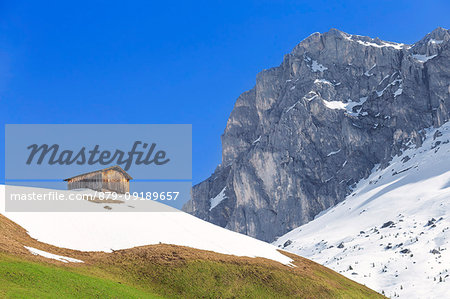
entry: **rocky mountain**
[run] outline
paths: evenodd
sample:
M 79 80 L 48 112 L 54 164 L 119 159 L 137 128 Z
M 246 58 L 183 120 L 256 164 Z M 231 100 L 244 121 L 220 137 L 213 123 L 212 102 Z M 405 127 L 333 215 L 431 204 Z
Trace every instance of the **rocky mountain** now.
M 359 181 L 369 176 L 375 164 L 385 168 L 393 157 L 412 145 L 421 147 L 425 134 L 425 128 L 442 126 L 449 118 L 450 104 L 450 31 L 438 28 L 413 45 L 394 43 L 346 33 L 333 29 L 323 34 L 315 33 L 304 40 L 285 56 L 280 66 L 263 71 L 257 75 L 255 87 L 241 95 L 237 100 L 222 137 L 222 162 L 208 179 L 193 188 L 191 200 L 184 206 L 184 210 L 200 218 L 229 229 L 266 241 L 271 241 L 293 229 L 312 220 L 317 214 L 343 201 Z

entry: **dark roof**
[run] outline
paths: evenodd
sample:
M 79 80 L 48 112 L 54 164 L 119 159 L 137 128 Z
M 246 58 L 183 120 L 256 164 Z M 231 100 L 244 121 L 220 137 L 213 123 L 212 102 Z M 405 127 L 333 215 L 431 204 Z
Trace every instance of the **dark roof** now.
M 87 174 L 99 173 L 104 172 L 110 170 L 115 170 L 120 172 L 124 174 L 124 175 L 128 180 L 132 180 L 133 178 L 124 170 L 119 166 L 117 165 L 103 169 L 90 172 L 81 174 L 65 179 L 63 180 L 66 181 L 82 176 L 89 175 Z

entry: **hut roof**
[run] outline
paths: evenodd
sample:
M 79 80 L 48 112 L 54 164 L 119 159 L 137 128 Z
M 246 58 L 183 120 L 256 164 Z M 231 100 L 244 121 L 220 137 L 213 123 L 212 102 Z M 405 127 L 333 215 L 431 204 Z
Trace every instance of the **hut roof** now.
M 82 176 L 89 175 L 87 174 L 101 173 L 110 170 L 115 170 L 121 172 L 128 180 L 132 180 L 133 178 L 124 170 L 119 166 L 117 165 L 103 169 L 85 173 L 81 174 L 65 179 L 64 180 L 64 181 L 68 181 L 75 178 Z

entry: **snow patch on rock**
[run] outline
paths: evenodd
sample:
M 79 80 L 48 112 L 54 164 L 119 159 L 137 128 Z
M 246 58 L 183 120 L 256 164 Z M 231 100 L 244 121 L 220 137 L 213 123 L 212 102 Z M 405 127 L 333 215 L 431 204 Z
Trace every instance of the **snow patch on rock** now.
M 210 200 L 210 211 L 216 207 L 218 205 L 224 200 L 227 198 L 225 194 L 226 188 L 226 186 L 218 195 L 211 199 Z M 261 137 L 260 137 L 254 142 L 258 142 L 259 141 Z

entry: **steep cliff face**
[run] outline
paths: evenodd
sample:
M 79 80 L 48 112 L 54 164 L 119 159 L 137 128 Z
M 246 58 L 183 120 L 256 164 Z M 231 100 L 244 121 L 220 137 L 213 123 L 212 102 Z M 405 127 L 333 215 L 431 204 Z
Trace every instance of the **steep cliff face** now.
M 222 162 L 211 177 L 193 188 L 191 200 L 185 205 L 184 210 L 203 219 L 235 231 L 266 241 L 272 241 L 287 232 L 313 219 L 317 214 L 343 200 L 357 182 L 368 176 L 375 165 L 386 166 L 393 156 L 412 144 L 421 146 L 424 128 L 440 126 L 449 119 L 450 103 L 450 31 L 438 28 L 413 45 L 398 44 L 345 33 L 335 29 L 323 34 L 315 33 L 304 40 L 285 56 L 281 65 L 258 73 L 255 87 L 239 96 L 229 118 L 222 139 L 223 153 Z

